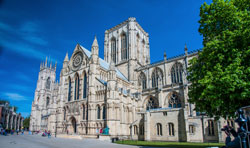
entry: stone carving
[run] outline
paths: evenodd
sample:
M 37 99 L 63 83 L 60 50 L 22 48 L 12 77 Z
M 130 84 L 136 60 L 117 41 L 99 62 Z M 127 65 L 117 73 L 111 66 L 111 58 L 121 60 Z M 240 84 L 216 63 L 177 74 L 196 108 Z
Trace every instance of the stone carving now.
M 79 69 L 83 61 L 83 56 L 82 52 L 78 52 L 73 56 L 72 65 L 72 70 L 74 70 L 75 71 Z

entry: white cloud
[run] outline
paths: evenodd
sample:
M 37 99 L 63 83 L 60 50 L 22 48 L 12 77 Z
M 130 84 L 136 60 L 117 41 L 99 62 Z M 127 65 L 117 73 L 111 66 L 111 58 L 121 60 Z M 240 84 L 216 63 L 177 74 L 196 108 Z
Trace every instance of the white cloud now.
M 21 95 L 17 93 L 4 93 L 4 97 L 5 96 L 8 98 L 6 99 L 17 101 L 21 101 L 28 100 L 27 97 Z

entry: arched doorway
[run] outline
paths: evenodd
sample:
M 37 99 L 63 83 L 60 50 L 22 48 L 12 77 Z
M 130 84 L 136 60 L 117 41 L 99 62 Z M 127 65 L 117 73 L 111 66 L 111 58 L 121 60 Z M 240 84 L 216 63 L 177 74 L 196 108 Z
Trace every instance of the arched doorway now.
M 77 123 L 75 117 L 72 117 L 71 121 L 73 129 L 73 132 L 76 133 L 77 133 Z

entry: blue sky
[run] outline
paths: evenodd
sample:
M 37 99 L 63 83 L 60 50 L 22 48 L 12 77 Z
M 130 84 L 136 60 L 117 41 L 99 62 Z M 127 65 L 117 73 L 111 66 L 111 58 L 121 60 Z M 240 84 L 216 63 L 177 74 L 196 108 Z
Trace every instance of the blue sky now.
M 190 51 L 202 48 L 202 37 L 198 32 L 199 9 L 202 3 L 212 1 L 210 0 L 178 0 L 180 1 L 169 0 L 81 0 L 67 1 L 63 0 L 0 0 L 0 94 L 0 98 L 9 100 L 12 105 L 18 106 L 18 112 L 20 112 L 25 116 L 30 115 L 31 106 L 34 96 L 40 63 L 45 60 L 47 55 L 52 61 L 58 61 L 57 72 L 57 78 L 61 69 L 63 60 L 67 51 L 71 55 L 76 44 L 79 43 L 89 50 L 96 34 L 100 48 L 100 56 L 103 57 L 104 31 L 114 26 L 131 17 L 135 17 L 144 30 L 149 33 L 150 41 L 151 63 L 163 59 L 163 53 L 166 52 L 168 57 L 176 56 L 184 52 L 185 42 Z

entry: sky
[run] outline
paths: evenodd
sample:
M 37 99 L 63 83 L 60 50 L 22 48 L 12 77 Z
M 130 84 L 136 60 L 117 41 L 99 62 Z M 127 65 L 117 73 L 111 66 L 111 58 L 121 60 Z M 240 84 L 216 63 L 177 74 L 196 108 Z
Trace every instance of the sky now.
M 138 22 L 149 35 L 151 63 L 162 59 L 165 51 L 168 58 L 184 53 L 185 43 L 189 51 L 196 50 L 202 48 L 202 36 L 198 33 L 199 23 L 199 13 L 200 7 L 204 2 L 211 3 L 211 0 L 179 0 L 177 1 L 171 0 L 78 0 L 71 1 L 65 0 L 0 0 L 0 98 L 10 101 L 11 105 L 17 106 L 20 113 L 25 117 L 30 114 L 32 101 L 34 100 L 34 94 L 40 68 L 40 63 L 48 56 L 53 63 L 57 62 L 57 79 L 58 79 L 64 58 L 67 52 L 71 55 L 77 43 L 90 50 L 95 34 L 97 37 L 100 52 L 99 54 L 103 59 L 104 31 L 115 26 L 131 17 L 135 17 Z

